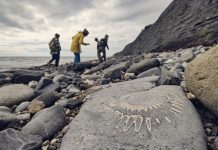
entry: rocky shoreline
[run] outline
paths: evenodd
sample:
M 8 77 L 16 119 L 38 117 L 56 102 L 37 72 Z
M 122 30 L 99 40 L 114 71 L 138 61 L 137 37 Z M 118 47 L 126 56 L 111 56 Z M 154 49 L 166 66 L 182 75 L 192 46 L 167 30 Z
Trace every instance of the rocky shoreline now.
M 196 86 L 192 78 L 197 64 L 193 64 L 197 59 L 203 64 L 205 60 L 200 60 L 202 55 L 205 55 L 214 49 L 218 50 L 217 46 L 213 48 L 209 47 L 200 46 L 186 49 L 181 49 L 172 52 L 148 53 L 137 55 L 118 57 L 111 57 L 106 62 L 99 64 L 96 60 L 74 64 L 66 64 L 57 68 L 45 65 L 26 69 L 16 69 L 5 72 L 0 72 L 0 144 L 0 149 L 15 149 L 30 150 L 34 149 L 53 150 L 60 149 L 64 150 L 73 149 L 100 149 L 98 148 L 121 149 L 145 149 L 142 143 L 141 147 L 135 146 L 140 144 L 138 139 L 134 145 L 133 140 L 129 137 L 129 143 L 123 144 L 121 140 L 125 136 L 134 136 L 140 133 L 143 139 L 148 137 L 147 149 L 161 148 L 166 145 L 169 148 L 179 149 L 183 146 L 188 149 L 218 149 L 218 139 L 217 135 L 218 125 L 217 119 L 215 113 L 216 108 L 210 106 L 216 104 L 211 99 L 210 104 L 203 102 L 201 97 L 206 98 L 200 94 L 203 93 L 207 96 L 207 87 L 200 86 L 202 91 L 199 93 L 194 93 Z M 137 127 L 137 119 L 130 127 L 134 124 L 136 132 L 132 129 L 127 133 L 120 132 L 121 128 L 117 127 L 116 134 L 110 125 L 104 128 L 104 121 L 100 122 L 104 115 L 108 113 L 106 109 L 113 109 L 133 117 L 135 113 L 141 121 Z M 156 138 L 151 136 L 158 134 L 152 129 L 151 124 L 160 133 L 170 140 L 180 141 L 183 145 L 171 143 L 163 144 L 159 141 L 162 137 Z M 183 139 L 182 135 L 172 139 L 171 130 L 176 132 L 186 134 Z M 174 116 L 166 111 L 169 103 Z M 142 110 L 145 112 L 149 111 L 150 117 L 143 116 Z M 145 123 L 147 132 L 139 130 Z M 154 125 L 150 120 L 151 116 L 157 119 Z M 201 127 L 206 132 L 207 140 L 201 132 Z M 200 115 L 202 123 L 198 119 L 198 114 L 195 115 L 195 108 Z M 207 79 L 207 75 L 198 77 L 202 80 Z M 178 102 L 170 99 L 176 99 L 181 99 L 185 102 Z M 118 140 L 113 136 L 117 134 L 120 136 Z M 157 117 L 158 116 L 165 118 L 165 122 Z M 162 99 L 167 98 L 172 101 L 167 102 Z M 104 108 L 103 103 L 108 106 L 111 108 Z M 186 103 L 188 98 L 192 104 Z M 193 140 L 189 141 L 185 140 L 185 137 Z M 158 142 L 153 144 L 151 140 L 155 140 Z M 141 100 L 132 100 L 132 97 Z M 212 91 L 209 96 L 214 96 Z M 160 116 L 162 112 L 166 116 Z M 193 124 L 187 124 L 193 120 Z M 175 98 L 174 95 L 179 96 L 179 98 Z M 176 119 L 177 115 L 181 120 Z M 202 141 L 196 145 L 197 141 Z M 155 124 L 161 124 L 160 127 Z M 102 138 L 98 139 L 100 134 Z M 211 81 L 201 84 L 206 84 Z

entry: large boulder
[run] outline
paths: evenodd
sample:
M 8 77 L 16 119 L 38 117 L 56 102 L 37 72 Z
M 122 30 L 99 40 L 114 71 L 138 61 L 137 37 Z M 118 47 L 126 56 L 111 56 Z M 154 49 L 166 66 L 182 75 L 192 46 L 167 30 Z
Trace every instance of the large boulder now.
M 19 131 L 17 131 L 13 129 L 6 129 L 8 130 L 1 131 L 0 134 L 0 149 L 3 150 L 36 150 L 41 148 L 42 140 L 39 136 L 27 134 Z
M 102 90 L 92 94 L 89 96 L 87 101 L 80 111 L 80 113 L 74 118 L 70 124 L 70 127 L 63 139 L 60 150 L 103 149 L 168 149 L 179 150 L 183 149 L 192 150 L 205 150 L 207 149 L 203 127 L 197 112 L 191 102 L 187 98 L 181 87 L 177 86 L 162 86 L 151 89 L 153 84 L 145 83 L 143 79 L 136 80 L 129 82 L 107 86 Z
M 144 59 L 146 60 L 143 60 L 138 63 L 134 64 L 131 66 L 130 67 L 127 71 L 127 73 L 135 73 L 137 75 L 143 72 L 155 67 L 159 67 L 160 65 L 160 64 L 159 60 L 155 59 L 148 59 L 150 60 Z
M 43 109 L 44 108 L 49 107 L 53 105 L 54 105 L 55 102 L 60 99 L 60 94 L 55 91 L 50 91 L 35 98 L 28 107 L 28 111 L 31 113 L 35 113 Z
M 0 106 L 11 106 L 19 104 L 22 102 L 27 101 L 29 101 L 33 99 L 35 95 L 33 89 L 28 86 L 21 84 L 12 84 L 14 85 L 9 85 L 1 87 L 0 90 Z
M 23 127 L 22 131 L 26 133 L 28 133 L 32 135 L 38 135 L 44 139 L 48 139 L 55 135 L 55 134 L 65 126 L 66 122 L 66 117 L 65 112 L 62 106 L 58 105 L 56 105 L 49 108 L 44 109 L 37 113 L 30 122 Z
M 192 61 L 187 67 L 185 71 L 185 79 L 187 88 L 207 107 L 211 110 L 218 116 L 218 78 L 217 74 L 218 66 L 218 46 L 215 47 L 209 50 L 200 56 L 199 56 Z

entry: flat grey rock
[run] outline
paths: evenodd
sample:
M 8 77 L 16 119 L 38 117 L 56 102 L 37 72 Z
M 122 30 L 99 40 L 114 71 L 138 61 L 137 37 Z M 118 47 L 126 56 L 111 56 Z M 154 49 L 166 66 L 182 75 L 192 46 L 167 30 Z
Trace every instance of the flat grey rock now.
M 162 86 L 152 89 L 152 84 L 147 83 L 142 80 L 135 80 L 135 85 L 133 81 L 111 85 L 104 89 L 91 95 L 76 117 L 70 124 L 70 128 L 67 133 L 63 138 L 60 150 L 71 150 L 94 149 L 140 149 L 151 150 L 168 149 L 179 150 L 183 149 L 190 150 L 207 150 L 205 138 L 204 131 L 198 114 L 190 101 L 188 101 L 181 87 L 175 86 Z
M 154 67 L 156 68 L 153 68 L 141 73 L 137 76 L 137 78 L 141 78 L 151 76 L 158 76 L 162 73 L 161 72 L 159 67 Z
M 55 106 L 48 108 L 42 110 L 36 114 L 28 124 L 23 127 L 22 131 L 26 133 L 28 133 L 32 135 L 38 135 L 44 139 L 48 139 L 51 137 L 64 127 L 66 123 L 66 117 L 65 112 L 62 106 L 58 105 L 55 105 Z
M 19 104 L 22 102 L 27 101 L 29 101 L 33 99 L 35 95 L 33 89 L 28 86 L 21 84 L 12 84 L 14 85 L 9 85 L 1 87 L 0 90 L 0 106 L 11 106 Z
M 127 71 L 127 73 L 135 73 L 137 75 L 143 72 L 155 67 L 159 67 L 160 65 L 160 64 L 159 60 L 155 59 L 146 59 L 144 60 L 143 60 L 138 63 L 131 65 Z
M 42 139 L 39 136 L 31 135 L 17 131 L 13 129 L 6 129 L 8 130 L 1 131 L 0 134 L 0 149 L 3 150 L 36 150 L 40 149 L 42 143 Z

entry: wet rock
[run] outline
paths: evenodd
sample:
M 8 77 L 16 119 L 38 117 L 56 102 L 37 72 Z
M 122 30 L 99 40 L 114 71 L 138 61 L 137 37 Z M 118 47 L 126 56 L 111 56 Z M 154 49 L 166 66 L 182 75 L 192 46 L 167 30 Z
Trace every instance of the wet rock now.
M 94 67 L 89 70 L 85 71 L 84 74 L 87 75 L 95 73 L 95 72 L 103 70 L 111 66 L 112 64 L 112 62 L 104 62 L 98 65 L 99 66 Z
M 27 108 L 30 104 L 32 102 L 23 102 L 19 105 L 18 105 L 15 111 L 16 112 L 21 112 L 27 109 Z
M 204 137 L 205 136 L 201 121 L 196 110 L 190 101 L 188 101 L 181 87 L 175 86 L 162 86 L 151 89 L 153 85 L 142 81 L 142 79 L 129 82 L 114 84 L 109 87 L 95 93 L 91 97 L 84 105 L 81 109 L 79 114 L 74 118 L 70 124 L 70 127 L 63 139 L 60 150 L 66 150 L 70 149 L 74 150 L 87 149 L 170 149 L 179 150 L 184 149 L 203 150 L 207 149 Z
M 151 59 L 149 60 L 143 60 L 138 63 L 134 64 L 131 66 L 130 67 L 126 72 L 129 73 L 135 73 L 135 75 L 137 75 L 143 72 L 155 67 L 159 67 L 160 66 L 160 62 L 156 59 Z
M 38 136 L 28 134 L 18 131 L 17 131 L 13 129 L 6 129 L 8 130 L 1 131 L 0 134 L 0 149 L 3 150 L 33 150 L 40 149 L 42 143 L 42 139 Z
M 11 106 L 19 104 L 22 102 L 31 100 L 33 99 L 35 95 L 33 89 L 28 86 L 21 84 L 14 84 L 12 85 L 8 85 L 0 88 L 0 106 Z
M 44 139 L 48 139 L 51 137 L 64 127 L 66 123 L 66 117 L 65 112 L 62 106 L 58 105 L 56 105 L 49 108 L 44 109 L 37 113 L 29 123 L 23 127 L 22 132 L 28 133 L 32 135 L 38 135 L 42 137 Z
M 218 68 L 217 63 L 218 65 L 218 58 L 217 60 L 218 54 L 218 46 L 217 46 L 213 48 L 212 48 L 204 53 L 200 56 L 196 58 L 190 63 L 188 65 L 185 71 L 185 75 L 186 85 L 189 90 L 208 108 L 217 116 L 218 116 L 218 102 L 217 104 L 218 98 L 218 91 L 217 93 L 218 85 L 218 79 L 217 72 Z
M 160 76 L 160 74 L 161 72 L 159 67 L 154 67 L 156 68 L 153 68 L 141 73 L 136 77 L 139 78 L 140 78 L 152 76 Z
M 0 129 L 2 129 L 8 125 L 8 124 L 16 121 L 17 120 L 15 115 L 11 113 L 10 109 L 4 106 L 0 106 Z
M 104 75 L 102 76 L 105 78 L 109 78 L 113 80 L 117 79 L 121 79 L 122 72 L 126 71 L 127 67 L 126 65 L 127 63 L 125 62 L 120 63 L 115 65 L 113 65 L 108 68 L 104 70 L 103 71 Z
M 161 68 L 161 75 L 157 82 L 156 81 L 157 85 L 180 85 L 181 80 L 182 82 L 180 75 L 176 72 L 169 71 L 162 67 Z
M 35 88 L 37 87 L 38 83 L 37 81 L 33 81 L 29 82 L 28 86 L 34 89 Z
M 84 71 L 85 69 L 89 69 L 93 67 L 93 64 L 90 62 L 82 62 L 78 63 L 70 64 L 67 68 L 68 71 Z
M 28 107 L 28 111 L 31 113 L 35 113 L 43 109 L 44 108 L 52 106 L 59 98 L 60 100 L 60 94 L 55 91 L 52 91 L 48 92 L 35 98 Z
M 70 77 L 64 75 L 64 74 L 60 74 L 58 75 L 53 78 L 53 82 L 56 83 L 67 82 L 65 83 L 69 82 L 70 78 Z
M 0 85 L 4 85 L 5 84 L 13 82 L 12 81 L 12 79 L 14 75 L 11 73 L 0 73 Z

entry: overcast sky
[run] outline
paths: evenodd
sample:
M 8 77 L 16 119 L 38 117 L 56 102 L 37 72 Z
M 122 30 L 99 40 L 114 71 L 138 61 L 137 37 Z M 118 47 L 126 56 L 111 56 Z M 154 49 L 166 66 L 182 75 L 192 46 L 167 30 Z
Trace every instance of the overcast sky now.
M 172 1 L 173 0 L 0 0 L 0 56 L 49 56 L 48 42 L 49 42 L 56 32 L 60 34 L 60 41 L 62 48 L 61 56 L 70 56 L 74 54 L 69 51 L 72 36 L 86 27 L 90 32 L 89 36 L 85 38 L 85 42 L 91 43 L 91 45 L 86 47 L 82 47 L 82 56 L 96 56 L 96 44 L 94 40 L 95 37 L 102 38 L 105 34 L 109 34 L 109 43 L 110 51 L 106 51 L 111 55 L 123 49 L 125 45 L 133 41 L 144 27 L 155 22 L 159 16 Z

